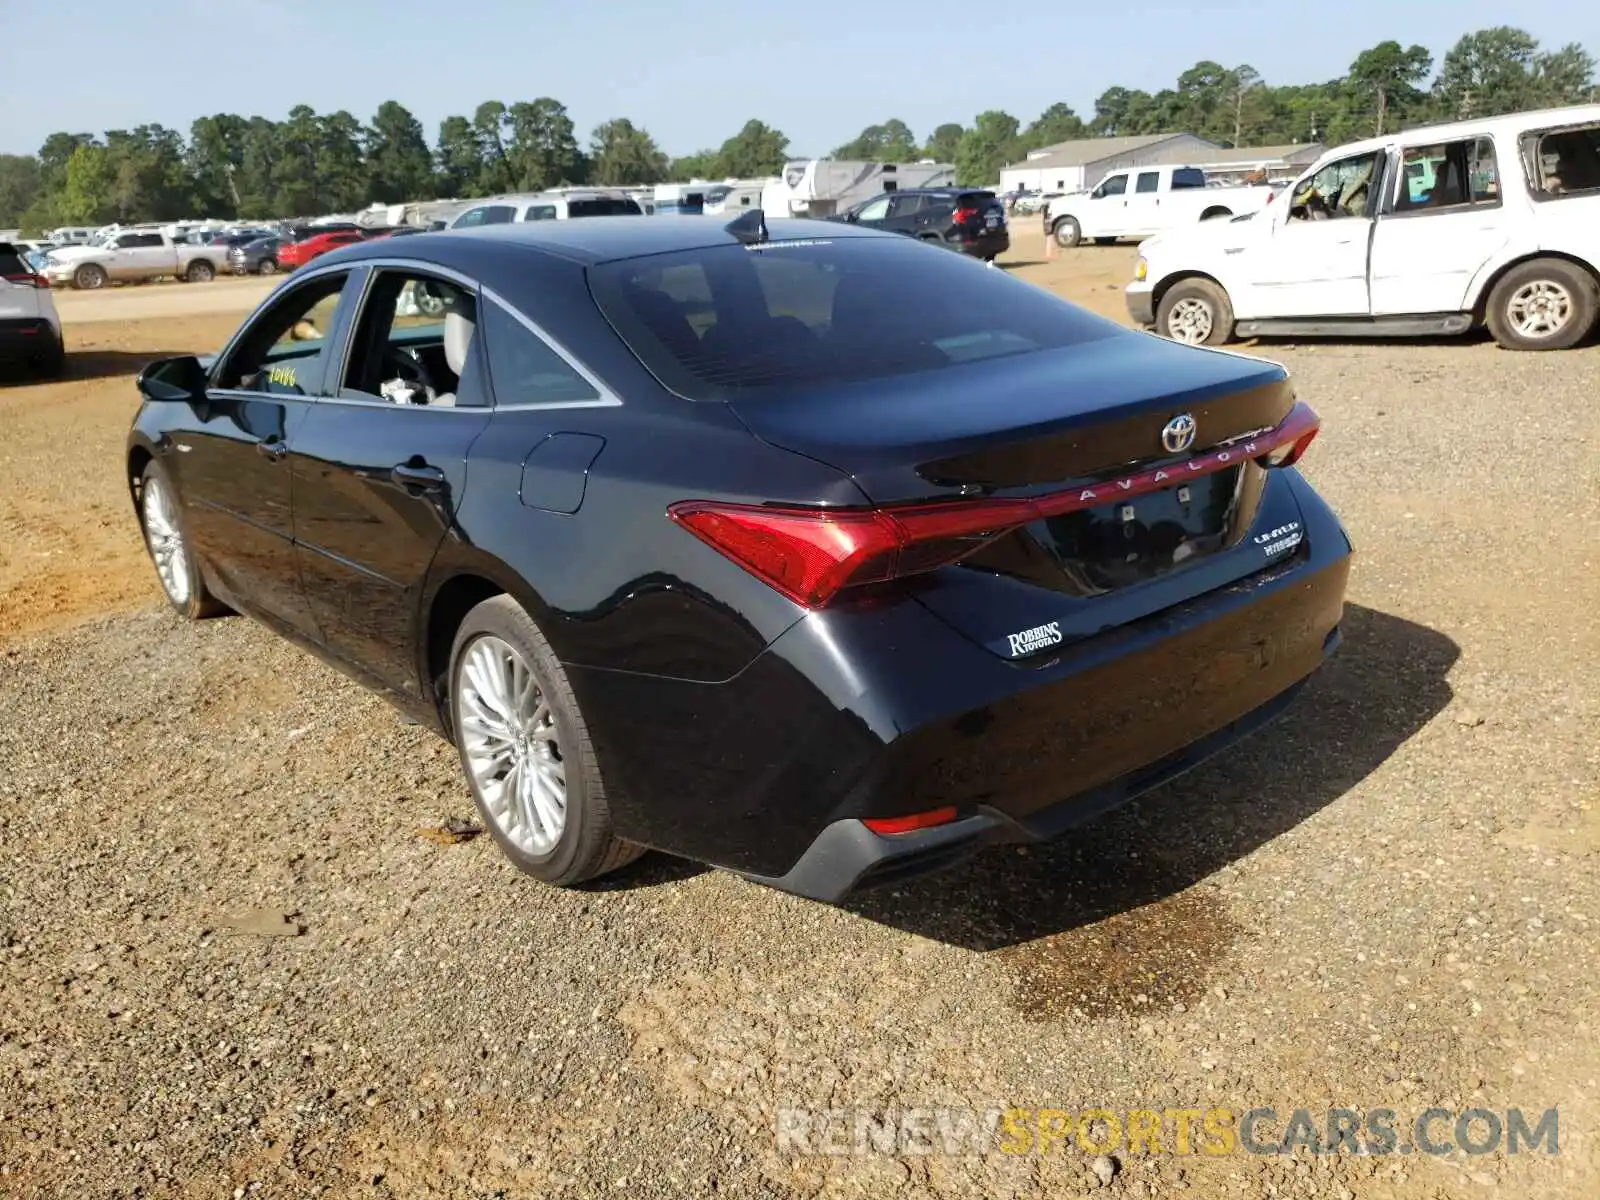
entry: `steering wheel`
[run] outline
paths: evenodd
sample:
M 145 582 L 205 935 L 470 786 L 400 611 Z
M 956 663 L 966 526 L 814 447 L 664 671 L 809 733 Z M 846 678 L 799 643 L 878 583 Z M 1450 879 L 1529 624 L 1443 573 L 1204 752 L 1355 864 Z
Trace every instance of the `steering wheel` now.
M 405 349 L 391 345 L 386 347 L 383 359 L 384 368 L 383 375 L 385 379 L 398 378 L 420 385 L 435 394 L 439 391 L 425 366 L 415 354 Z

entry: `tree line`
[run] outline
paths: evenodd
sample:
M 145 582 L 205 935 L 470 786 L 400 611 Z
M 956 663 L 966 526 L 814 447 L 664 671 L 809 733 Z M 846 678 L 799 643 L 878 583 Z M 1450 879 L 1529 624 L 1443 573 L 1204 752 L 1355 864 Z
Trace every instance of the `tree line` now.
M 208 216 L 253 219 L 349 211 L 369 204 L 535 190 L 569 184 L 644 185 L 671 179 L 774 175 L 795 154 L 782 131 L 752 119 L 719 146 L 671 160 L 646 130 L 623 117 L 603 122 L 582 146 L 566 107 L 551 97 L 508 104 L 486 100 L 469 116 L 446 116 L 431 146 L 420 122 L 397 100 L 382 103 L 367 125 L 345 110 L 322 115 L 300 104 L 281 121 L 223 113 L 196 119 L 187 135 L 154 123 L 102 134 L 53 132 L 35 155 L 0 155 L 0 225 L 33 233 L 53 227 Z M 954 163 L 961 183 L 994 183 L 1001 167 L 1047 145 L 1083 137 L 1189 132 L 1227 146 L 1311 142 L 1338 143 L 1420 123 L 1600 99 L 1593 56 L 1575 42 L 1549 52 L 1520 28 L 1498 27 L 1466 34 L 1444 56 L 1436 73 L 1429 50 L 1385 40 L 1358 55 L 1345 75 L 1324 83 L 1271 85 L 1250 66 L 1201 61 L 1156 93 L 1116 86 L 1104 90 L 1087 118 L 1056 102 L 1027 125 L 1000 109 L 980 112 L 970 125 L 942 123 L 923 141 L 899 118 L 870 125 L 831 153 L 838 158 L 905 162 L 925 158 Z

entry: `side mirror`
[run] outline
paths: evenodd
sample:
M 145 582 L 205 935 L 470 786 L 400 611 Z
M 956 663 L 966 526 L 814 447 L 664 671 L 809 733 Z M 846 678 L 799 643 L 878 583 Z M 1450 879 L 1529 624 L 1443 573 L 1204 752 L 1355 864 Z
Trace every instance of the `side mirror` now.
M 146 399 L 156 402 L 186 402 L 203 401 L 206 395 L 207 375 L 198 358 L 191 354 L 157 361 L 146 366 L 137 378 L 137 388 Z

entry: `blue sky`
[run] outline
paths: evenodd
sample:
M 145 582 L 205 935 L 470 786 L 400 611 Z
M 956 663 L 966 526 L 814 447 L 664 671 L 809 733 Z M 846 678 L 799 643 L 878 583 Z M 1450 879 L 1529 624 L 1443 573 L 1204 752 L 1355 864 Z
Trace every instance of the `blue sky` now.
M 584 142 L 594 124 L 619 115 L 643 124 L 672 155 L 715 146 L 752 116 L 784 130 L 796 155 L 822 155 L 869 123 L 898 115 L 922 138 L 936 125 L 1000 107 L 1026 121 L 1058 99 L 1088 117 L 1095 97 L 1112 83 L 1157 90 L 1199 59 L 1252 64 L 1269 82 L 1305 82 L 1338 76 L 1361 49 L 1386 38 L 1426 45 L 1438 59 L 1463 32 L 1507 22 L 1527 29 L 1549 48 L 1574 40 L 1600 56 L 1600 6 L 1569 3 L 1525 7 L 1487 0 L 1333 0 L 1321 5 L 1253 0 L 990 3 L 986 0 L 849 0 L 787 6 L 767 0 L 167 0 L 149 6 L 102 0 L 61 4 L 0 0 L 0 41 L 33 56 L 0 74 L 0 152 L 29 152 L 52 130 L 83 131 L 159 122 L 185 131 L 194 117 L 224 110 L 280 118 L 297 102 L 325 111 L 346 108 L 364 121 L 384 99 L 395 98 L 417 114 L 432 141 L 441 118 L 492 98 L 510 102 L 549 94 L 566 104 Z

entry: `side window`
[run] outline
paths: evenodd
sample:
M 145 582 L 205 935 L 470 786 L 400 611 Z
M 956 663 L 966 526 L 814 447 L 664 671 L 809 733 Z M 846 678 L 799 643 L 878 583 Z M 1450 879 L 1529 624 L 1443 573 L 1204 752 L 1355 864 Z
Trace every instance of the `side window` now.
M 337 272 L 296 288 L 252 324 L 216 377 L 219 388 L 303 396 L 318 386 L 324 355 L 340 295 L 348 276 Z
M 119 236 L 116 240 L 115 244 L 116 248 L 123 249 L 134 247 L 138 245 L 139 237 L 135 234 L 125 234 Z
M 1541 201 L 1600 190 L 1600 126 L 1592 126 L 1529 134 L 1522 141 L 1533 197 Z
M 1156 193 L 1159 189 L 1160 175 L 1158 171 L 1149 171 L 1140 173 L 1137 177 L 1135 191 L 1139 194 Z
M 885 194 L 870 201 L 857 210 L 857 221 L 876 221 L 886 219 L 893 196 Z
M 463 228 L 489 224 L 508 223 L 514 221 L 516 209 L 506 205 L 488 205 L 468 210 L 456 223 L 456 227 Z
M 402 270 L 382 270 L 374 277 L 355 330 L 339 394 L 393 403 L 442 407 L 484 405 L 488 399 L 478 375 L 477 332 L 479 302 L 475 293 L 452 282 Z
M 1289 208 L 1290 221 L 1336 219 L 1366 216 L 1369 199 L 1384 158 L 1383 152 L 1378 151 L 1336 161 L 1325 166 L 1295 186 Z
M 1492 140 L 1486 137 L 1448 143 L 1407 147 L 1401 157 L 1401 175 L 1395 207 L 1397 213 L 1459 209 L 1470 206 L 1499 204 L 1499 179 Z
M 145 248 L 158 248 L 164 245 L 163 239 L 160 234 L 145 234 L 140 237 L 138 245 Z
M 1189 167 L 1174 169 L 1170 186 L 1172 190 L 1205 188 L 1207 183 L 1204 171 L 1198 168 Z
M 1127 177 L 1124 173 L 1108 177 L 1102 182 L 1093 194 L 1098 197 L 1106 197 L 1121 196 L 1125 194 L 1127 185 Z
M 516 405 L 573 403 L 598 400 L 600 396 L 596 388 L 519 317 L 493 300 L 484 302 L 484 327 L 490 374 L 497 404 L 501 406 Z
M 921 194 L 897 194 L 892 199 L 890 210 L 890 216 L 897 218 L 911 216 L 927 206 L 928 197 Z
M 528 208 L 523 217 L 523 221 L 552 220 L 557 218 L 557 211 L 555 205 L 533 205 Z

